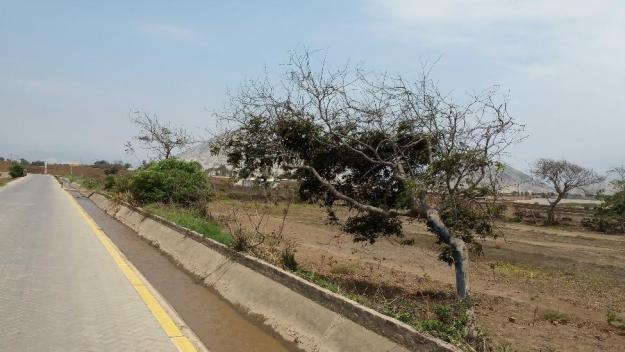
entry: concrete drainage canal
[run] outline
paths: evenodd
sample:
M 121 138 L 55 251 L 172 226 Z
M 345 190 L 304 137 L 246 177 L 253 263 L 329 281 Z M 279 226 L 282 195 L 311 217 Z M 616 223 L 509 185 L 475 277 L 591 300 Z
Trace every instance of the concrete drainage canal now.
M 295 345 L 284 340 L 264 325 L 260 319 L 244 313 L 224 300 L 215 292 L 197 282 L 193 277 L 177 267 L 174 263 L 127 227 L 109 216 L 89 200 L 73 192 L 79 203 L 124 254 L 141 272 L 168 302 L 208 349 L 213 352 L 226 351 L 230 352 L 241 351 L 300 351 Z

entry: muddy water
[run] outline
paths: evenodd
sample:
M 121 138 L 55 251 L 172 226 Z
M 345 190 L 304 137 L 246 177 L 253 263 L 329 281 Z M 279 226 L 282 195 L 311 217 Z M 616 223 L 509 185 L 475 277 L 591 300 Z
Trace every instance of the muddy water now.
M 211 352 L 259 351 L 298 351 L 294 344 L 285 341 L 258 320 L 242 312 L 224 300 L 214 291 L 197 283 L 195 279 L 180 269 L 165 256 L 137 235 L 129 228 L 106 214 L 88 199 L 83 197 L 77 197 L 79 203 L 127 257 L 168 302 Z

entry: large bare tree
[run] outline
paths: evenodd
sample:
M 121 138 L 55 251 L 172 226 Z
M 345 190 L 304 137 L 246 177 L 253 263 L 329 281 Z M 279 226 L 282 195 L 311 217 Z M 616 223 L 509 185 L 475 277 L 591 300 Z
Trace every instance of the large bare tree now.
M 551 225 L 555 223 L 555 209 L 559 202 L 567 196 L 571 191 L 576 189 L 583 190 L 583 187 L 589 186 L 604 181 L 605 177 L 599 175 L 594 171 L 564 160 L 539 159 L 535 164 L 531 172 L 537 178 L 550 184 L 555 193 L 556 198 L 548 197 L 549 206 L 547 224 Z
M 625 183 L 625 165 L 621 165 L 621 166 L 611 168 L 607 173 L 615 175 L 615 179 L 611 182 L 616 186 L 620 183 Z
M 434 83 L 424 74 L 414 83 L 398 76 L 370 73 L 348 66 L 329 71 L 323 60 L 314 60 L 318 57 L 305 52 L 292 54 L 288 68 L 282 78 L 246 82 L 238 93 L 230 95 L 229 104 L 219 115 L 228 127 L 219 144 L 242 177 L 269 169 L 281 168 L 286 174 L 301 180 L 300 194 L 303 199 L 320 204 L 325 207 L 331 220 L 341 222 L 345 231 L 355 234 L 355 239 L 374 242 L 378 236 L 401 235 L 403 221 L 424 221 L 441 245 L 440 258 L 455 267 L 457 295 L 469 302 L 468 264 L 470 250 L 481 251 L 475 236 L 488 236 L 497 234 L 492 221 L 498 209 L 492 200 L 497 190 L 497 173 L 501 168 L 497 158 L 508 145 L 518 140 L 521 127 L 506 112 L 506 99 L 495 87 L 471 96 L 462 105 L 439 91 Z M 338 219 L 333 209 L 337 205 L 344 205 L 352 210 L 347 220 Z
M 159 120 L 156 114 L 151 115 L 147 112 L 135 111 L 129 116 L 130 121 L 138 127 L 139 132 L 133 139 L 141 145 L 142 149 L 146 150 L 150 155 L 160 159 L 168 159 L 172 157 L 175 151 L 183 149 L 194 143 L 194 137 L 185 129 L 175 125 L 170 122 L 164 122 Z M 125 146 L 127 152 L 131 154 L 135 152 L 132 142 L 128 141 Z

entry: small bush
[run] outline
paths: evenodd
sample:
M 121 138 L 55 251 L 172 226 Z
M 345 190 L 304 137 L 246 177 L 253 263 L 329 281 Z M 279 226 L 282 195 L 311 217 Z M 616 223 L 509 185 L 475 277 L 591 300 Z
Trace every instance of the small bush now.
M 100 180 L 90 178 L 86 177 L 80 177 L 78 180 L 79 184 L 84 188 L 92 190 L 100 190 L 103 186 L 102 181 Z
M 9 174 L 12 178 L 16 178 L 25 176 L 25 169 L 22 165 L 18 164 L 12 164 L 9 170 Z
M 581 222 L 584 226 L 593 230 L 608 233 L 625 233 L 625 181 L 617 181 L 613 182 L 616 192 L 611 195 L 600 194 L 598 197 L 603 202 L 594 208 L 592 217 L 589 219 L 585 219 Z
M 400 241 L 400 245 L 405 246 L 411 246 L 415 244 L 415 239 L 413 238 L 409 238 L 411 239 L 403 239 Z
M 193 205 L 198 202 L 207 200 L 211 193 L 210 183 L 206 174 L 198 163 L 172 159 L 167 159 L 151 163 L 141 168 L 128 176 L 121 176 L 115 186 L 115 190 L 122 193 L 129 193 L 134 201 L 140 204 L 158 203 L 186 205 Z
M 116 182 L 116 178 L 112 175 L 107 175 L 104 179 L 103 184 L 103 188 L 108 191 L 108 190 L 112 190 L 115 186 Z
M 422 331 L 426 331 L 437 337 L 449 342 L 460 341 L 465 340 L 468 336 L 468 329 L 469 317 L 466 313 L 470 305 L 466 302 L 463 301 L 449 305 L 442 305 L 440 304 L 434 305 L 433 309 L 437 319 L 419 321 L 416 325 L 417 328 Z
M 236 251 L 239 252 L 244 252 L 248 250 L 250 246 L 249 239 L 246 233 L 242 231 L 236 231 L 238 232 L 231 233 L 232 241 L 231 247 Z
M 336 263 L 330 268 L 330 272 L 333 274 L 344 275 L 352 274 L 354 271 L 354 267 L 347 263 Z
M 542 313 L 542 319 L 554 323 L 567 324 L 571 320 L 569 316 L 565 313 L 561 312 L 557 310 L 548 309 Z
M 291 246 L 287 246 L 282 250 L 281 254 L 281 258 L 283 267 L 291 271 L 297 271 L 298 267 L 298 263 L 295 258 L 295 249 Z
M 625 330 L 625 315 L 622 315 L 617 311 L 610 309 L 607 313 L 607 320 L 608 324 L 623 330 Z

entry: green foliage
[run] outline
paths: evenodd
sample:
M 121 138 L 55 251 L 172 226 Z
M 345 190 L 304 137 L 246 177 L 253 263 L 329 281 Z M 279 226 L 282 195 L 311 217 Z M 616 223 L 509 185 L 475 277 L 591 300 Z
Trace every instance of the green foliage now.
M 404 186 L 403 182 L 393 178 L 394 172 L 388 165 L 374 165 L 364 159 L 361 153 L 369 152 L 365 145 L 379 145 L 377 152 L 382 159 L 393 159 L 395 151 L 391 143 L 384 143 L 391 133 L 397 133 L 396 138 L 405 144 L 421 138 L 408 124 L 402 124 L 397 130 L 386 133 L 379 131 L 352 131 L 351 137 L 362 142 L 362 147 L 350 148 L 336 143 L 334 136 L 325 132 L 319 124 L 297 113 L 286 111 L 275 120 L 258 117 L 252 117 L 241 127 L 236 136 L 230 136 L 223 146 L 227 152 L 228 162 L 237 169 L 240 177 L 247 177 L 255 173 L 261 173 L 283 163 L 295 162 L 302 158 L 324 178 L 344 194 L 364 203 L 387 209 L 405 207 Z M 365 213 L 349 218 L 344 227 L 346 231 L 356 235 L 356 240 L 374 242 L 378 235 L 387 236 L 401 234 L 401 225 L 398 218 Z M 299 192 L 302 200 L 322 204 L 329 209 L 337 201 L 336 197 L 309 172 L 305 170 L 292 171 L 291 176 L 302 180 Z M 402 150 L 406 159 L 415 167 L 425 162 L 425 141 L 412 143 Z M 278 150 L 288 150 L 288 157 Z
M 104 178 L 103 185 L 103 189 L 109 191 L 113 189 L 115 187 L 116 183 L 116 178 L 112 175 L 108 175 Z
M 129 169 L 131 165 L 128 163 L 124 163 L 121 161 L 109 162 L 105 160 L 99 160 L 95 162 L 94 161 L 93 167 L 99 168 L 104 170 L 105 175 L 113 175 L 117 174 L 120 170 L 124 170 Z
M 470 252 L 475 255 L 481 255 L 483 251 L 481 244 L 476 241 L 476 237 L 484 238 L 489 237 L 497 238 L 499 234 L 494 225 L 493 220 L 501 217 L 502 213 L 506 206 L 502 204 L 480 203 L 475 201 L 475 198 L 470 198 L 456 197 L 452 195 L 444 197 L 442 202 L 443 206 L 440 214 L 443 221 L 449 230 L 462 239 L 469 247 Z M 452 253 L 452 249 L 448 246 L 441 243 L 442 249 L 439 259 L 451 265 L 453 262 Z
M 602 203 L 593 209 L 593 215 L 591 219 L 585 220 L 583 224 L 587 227 L 597 231 L 608 233 L 625 233 L 625 181 L 615 181 L 613 184 L 617 191 L 612 195 L 601 194 L 599 197 L 602 201 Z
M 384 309 L 383 313 L 386 315 L 405 323 L 409 323 L 412 321 L 413 317 L 411 313 L 406 311 L 398 310 L 393 306 L 388 306 Z
M 492 224 L 497 211 L 486 204 L 496 201 L 498 176 L 503 166 L 496 161 L 506 147 L 519 140 L 518 134 L 522 129 L 506 111 L 506 98 L 495 89 L 489 89 L 463 103 L 457 103 L 439 90 L 434 81 L 425 76 L 416 83 L 347 66 L 333 71 L 326 68 L 322 59 L 318 68 L 308 52 L 302 54 L 293 53 L 287 71 L 279 83 L 269 79 L 244 83 L 240 92 L 230 96 L 230 102 L 219 116 L 232 129 L 221 137 L 212 152 L 224 152 L 239 177 L 264 176 L 280 167 L 284 173 L 281 177 L 300 180 L 299 194 L 302 200 L 317 204 L 327 210 L 329 223 L 342 224 L 343 230 L 354 235 L 356 241 L 375 242 L 378 237 L 402 235 L 402 221 L 428 221 L 430 230 L 444 247 L 441 259 L 450 261 L 454 258 L 463 260 L 467 256 L 457 254 L 465 248 L 459 237 L 477 254 L 482 250 L 473 240 L 481 236 L 494 236 L 496 232 Z M 339 219 L 334 206 L 345 206 L 350 211 L 337 213 L 345 219 Z M 458 287 L 458 293 L 463 297 L 469 294 L 466 287 Z M 460 269 L 464 263 L 456 263 Z
M 103 185 L 101 180 L 85 177 L 79 177 L 78 180 L 79 184 L 84 188 L 94 190 L 101 190 Z
M 327 134 L 315 123 L 297 114 L 286 113 L 276 121 L 260 118 L 251 118 L 238 132 L 239 137 L 228 138 L 224 146 L 227 152 L 228 160 L 238 171 L 240 177 L 247 177 L 255 173 L 270 169 L 282 163 L 289 163 L 301 158 L 305 158 L 306 164 L 312 167 L 342 193 L 364 203 L 387 209 L 401 208 L 405 206 L 405 190 L 404 183 L 393 178 L 394 171 L 388 166 L 378 165 L 373 167 L 369 161 L 363 159 L 361 153 L 368 152 L 365 147 L 354 150 L 345 146 L 337 145 L 332 136 Z M 366 213 L 361 213 L 349 218 L 344 225 L 344 230 L 355 235 L 356 240 L 374 242 L 378 236 L 401 235 L 401 223 L 397 217 Z M 302 200 L 322 204 L 328 209 L 338 200 L 313 174 L 305 170 L 292 171 L 291 176 L 302 180 L 299 191 Z M 394 151 L 392 145 L 382 143 L 388 135 L 378 132 L 354 132 L 353 137 L 365 143 L 379 144 L 378 154 L 381 158 L 392 159 Z M 424 143 L 415 143 L 410 148 L 406 148 L 404 152 L 416 164 L 424 162 Z M 420 138 L 406 127 L 401 127 L 399 139 L 406 140 Z M 293 159 L 286 157 L 275 149 L 277 145 L 288 150 Z
M 396 217 L 389 217 L 378 214 L 366 214 L 364 213 L 348 218 L 343 227 L 343 230 L 347 232 L 356 235 L 354 239 L 356 242 L 363 241 L 374 243 L 378 235 L 389 236 L 391 235 L 402 236 L 402 231 L 401 221 Z
M 232 239 L 229 235 L 222 231 L 216 224 L 197 212 L 191 209 L 183 208 L 169 205 L 159 204 L 149 204 L 144 207 L 146 211 L 162 217 L 179 225 L 199 233 L 220 243 L 227 245 L 231 245 Z
M 292 248 L 287 246 L 282 250 L 281 255 L 281 259 L 283 267 L 289 270 L 294 272 L 298 270 L 299 265 L 295 257 L 295 252 Z
M 132 186 L 133 174 L 129 173 L 130 174 L 114 175 L 109 176 L 114 180 L 112 186 L 109 190 L 113 192 L 121 193 L 125 193 L 129 195 L 129 190 Z
M 567 324 L 571 319 L 567 314 L 559 311 L 558 310 L 548 309 L 543 312 L 541 316 L 544 320 L 554 323 Z
M 324 276 L 319 274 L 314 271 L 310 271 L 299 268 L 296 272 L 296 274 L 304 279 L 313 283 L 319 286 L 335 293 L 340 293 L 341 291 L 340 287 Z
M 618 311 L 611 309 L 607 311 L 607 320 L 608 324 L 618 328 L 622 330 L 625 330 L 625 315 L 622 314 Z
M 9 174 L 12 178 L 16 178 L 25 176 L 25 168 L 20 164 L 14 164 L 10 166 L 9 170 Z
M 171 158 L 145 165 L 133 173 L 118 177 L 115 183 L 114 191 L 130 194 L 132 200 L 140 204 L 161 203 L 188 205 L 194 205 L 208 200 L 211 193 L 211 187 L 207 176 L 198 163 L 179 160 Z
M 468 303 L 463 301 L 449 305 L 434 305 L 433 310 L 437 319 L 433 319 L 420 321 L 416 324 L 417 329 L 429 332 L 429 333 L 446 341 L 451 342 L 462 341 L 466 339 L 468 335 L 468 328 L 469 318 L 467 314 Z

